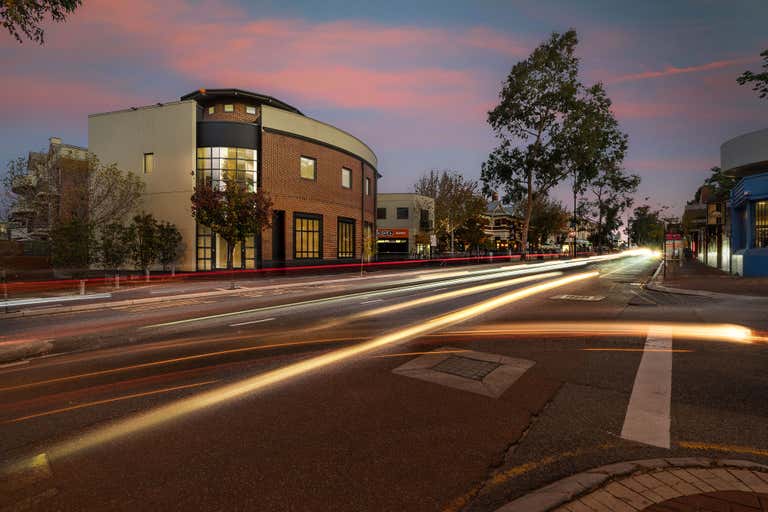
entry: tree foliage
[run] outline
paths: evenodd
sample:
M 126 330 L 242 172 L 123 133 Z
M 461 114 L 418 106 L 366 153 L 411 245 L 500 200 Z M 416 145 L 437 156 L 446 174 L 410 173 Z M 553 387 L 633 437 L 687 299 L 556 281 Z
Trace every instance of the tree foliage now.
M 704 181 L 704 185 L 710 187 L 715 198 L 721 201 L 727 200 L 730 196 L 731 191 L 738 181 L 738 179 L 725 174 L 720 167 L 715 166 L 710 169 L 710 176 Z
M 105 269 L 117 271 L 128 261 L 132 251 L 132 243 L 133 243 L 131 230 L 118 221 L 105 225 L 101 230 L 99 240 L 100 258 L 102 265 Z
M 147 272 L 153 263 L 157 260 L 158 254 L 158 224 L 153 215 L 145 213 L 135 215 L 129 228 L 131 240 L 131 257 L 137 269 Z
M 167 222 L 160 222 L 157 226 L 158 252 L 158 260 L 163 267 L 163 270 L 167 270 L 169 266 L 175 263 L 179 258 L 183 250 L 182 239 L 182 235 L 174 224 Z
M 414 189 L 416 193 L 433 199 L 435 203 L 435 233 L 438 238 L 444 241 L 456 236 L 456 231 L 473 219 L 479 222 L 478 217 L 485 212 L 486 202 L 480 193 L 478 181 L 465 179 L 460 173 L 446 170 L 442 171 L 432 170 L 423 175 L 415 184 Z
M 527 252 L 528 236 L 535 195 L 544 195 L 568 174 L 567 157 L 573 146 L 570 135 L 574 132 L 566 124 L 573 111 L 578 90 L 578 60 L 574 52 L 578 41 L 575 30 L 570 30 L 563 34 L 553 33 L 549 39 L 537 47 L 528 58 L 514 65 L 501 88 L 499 104 L 488 113 L 488 121 L 500 143 L 482 165 L 482 177 L 487 193 L 499 186 L 503 187 L 506 202 L 523 200 L 525 205 L 522 238 L 523 252 Z
M 748 70 L 743 73 L 737 78 L 737 82 L 741 85 L 749 84 L 752 85 L 752 89 L 757 92 L 760 98 L 768 98 L 768 48 L 760 54 L 764 61 L 762 68 L 766 71 L 755 73 Z
M 653 247 L 660 246 L 664 239 L 665 222 L 661 211 L 652 209 L 650 205 L 643 205 L 635 208 L 628 222 L 628 228 L 630 239 L 636 244 L 640 246 L 649 246 Z
M 88 219 L 96 228 L 116 221 L 120 221 L 137 208 L 145 188 L 143 180 L 136 174 L 120 170 L 115 164 L 105 165 L 101 164 L 95 156 L 89 155 L 88 176 L 84 192 L 87 197 Z
M 48 15 L 54 22 L 61 22 L 78 7 L 82 4 L 82 0 L 0 0 L 0 21 L 2 25 L 20 44 L 23 40 L 22 33 L 29 39 L 42 45 L 44 41 L 44 29 L 40 26 Z
M 260 190 L 251 193 L 246 184 L 233 180 L 226 180 L 223 188 L 214 188 L 208 183 L 198 184 L 191 198 L 192 202 L 192 216 L 201 224 L 208 227 L 222 238 L 227 244 L 227 268 L 232 269 L 233 261 L 232 256 L 235 244 L 248 236 L 260 234 L 263 229 L 270 226 L 272 202 L 266 193 Z
M 568 212 L 564 207 L 561 202 L 544 196 L 535 196 L 533 202 L 534 206 L 531 218 L 530 233 L 529 239 L 536 245 L 544 245 L 551 236 L 556 236 L 567 229 L 570 216 Z
M 55 268 L 71 269 L 77 273 L 81 273 L 87 271 L 94 256 L 95 242 L 93 228 L 89 223 L 77 218 L 72 219 L 54 226 L 50 231 L 51 243 L 51 259 Z
M 597 227 L 593 242 L 600 252 L 602 245 L 613 243 L 617 230 L 622 226 L 621 214 L 633 204 L 633 196 L 640 184 L 640 177 L 633 174 L 628 174 L 623 170 L 615 165 L 609 165 L 600 170 L 597 176 L 587 186 L 585 191 L 587 197 L 582 211 L 587 215 L 597 219 Z

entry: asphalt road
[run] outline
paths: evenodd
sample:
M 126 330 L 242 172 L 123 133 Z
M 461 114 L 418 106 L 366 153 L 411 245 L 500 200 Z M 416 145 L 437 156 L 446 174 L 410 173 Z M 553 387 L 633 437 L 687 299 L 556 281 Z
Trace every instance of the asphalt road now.
M 502 265 L 400 273 L 386 278 L 243 292 L 234 296 L 4 321 L 3 339 L 49 338 L 53 355 L 0 368 L 0 506 L 13 510 L 493 510 L 512 498 L 573 473 L 616 461 L 669 456 L 717 456 L 768 462 L 767 345 L 747 342 L 727 330 L 713 331 L 713 324 L 732 321 L 759 331 L 768 330 L 765 303 L 731 302 L 654 293 L 641 288 L 658 263 L 648 257 L 631 257 L 572 268 L 553 269 Z M 675 330 L 677 324 L 704 326 L 692 334 Z M 655 408 L 651 421 L 643 413 Z

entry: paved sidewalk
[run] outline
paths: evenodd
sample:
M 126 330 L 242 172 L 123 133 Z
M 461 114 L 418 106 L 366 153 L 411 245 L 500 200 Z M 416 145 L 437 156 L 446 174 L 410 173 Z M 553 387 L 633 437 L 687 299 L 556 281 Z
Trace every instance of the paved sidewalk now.
M 726 294 L 749 296 L 759 296 L 768 297 L 768 277 L 754 278 L 747 278 L 734 276 L 722 271 L 708 266 L 696 260 L 685 260 L 679 266 L 674 264 L 666 265 L 667 268 L 660 273 L 659 282 L 668 288 L 672 288 Z
M 695 458 L 673 458 L 627 462 L 605 466 L 569 477 L 521 497 L 501 507 L 497 512 L 727 512 L 768 511 L 768 467 L 748 461 L 738 460 Z

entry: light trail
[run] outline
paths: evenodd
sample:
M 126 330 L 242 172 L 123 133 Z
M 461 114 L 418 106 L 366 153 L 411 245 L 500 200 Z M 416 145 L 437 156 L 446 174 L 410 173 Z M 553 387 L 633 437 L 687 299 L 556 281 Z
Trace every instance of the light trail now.
M 269 387 L 378 349 L 399 344 L 426 333 L 468 320 L 528 297 L 553 289 L 597 276 L 599 272 L 593 271 L 563 277 L 512 291 L 467 307 L 434 318 L 422 323 L 394 331 L 350 347 L 339 349 L 274 370 L 186 398 L 181 399 L 145 412 L 93 430 L 79 437 L 52 446 L 45 454 L 49 460 L 65 457 L 138 431 L 154 427 L 199 411 L 225 403 L 265 389 Z M 28 469 L 40 456 L 36 455 L 3 467 L 3 473 L 11 474 Z
M 738 343 L 749 343 L 764 342 L 765 338 L 754 334 L 749 328 L 734 324 L 679 323 L 659 322 L 628 322 L 614 321 L 592 322 L 556 322 L 508 324 L 497 326 L 491 326 L 470 330 L 446 332 L 441 335 L 479 336 L 500 335 L 552 335 L 575 336 L 585 335 L 592 336 L 646 336 L 649 330 L 668 330 L 673 337 L 687 339 L 692 339 L 716 341 L 726 341 Z
M 321 304 L 340 301 L 362 298 L 368 299 L 411 291 L 425 291 L 443 287 L 447 285 L 456 285 L 505 277 L 525 275 L 548 271 L 571 269 L 585 266 L 592 263 L 634 256 L 647 256 L 647 251 L 638 250 L 608 255 L 596 256 L 575 260 L 535 263 L 500 267 L 495 269 L 485 269 L 472 271 L 466 276 L 460 276 L 455 279 L 444 280 L 441 274 L 426 277 L 422 276 L 416 280 L 438 280 L 438 282 L 412 285 L 376 291 L 366 291 L 331 297 L 312 299 L 279 305 L 269 306 L 191 318 L 143 326 L 140 330 L 175 326 L 242 315 Z

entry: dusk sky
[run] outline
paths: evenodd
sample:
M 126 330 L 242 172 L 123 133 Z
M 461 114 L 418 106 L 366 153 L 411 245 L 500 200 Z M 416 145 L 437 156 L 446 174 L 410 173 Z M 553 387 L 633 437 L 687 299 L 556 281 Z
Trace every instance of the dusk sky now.
M 734 80 L 743 70 L 760 68 L 760 52 L 768 47 L 767 0 L 614 1 L 402 2 L 248 2 L 203 0 L 129 1 L 88 0 L 66 23 L 47 25 L 44 47 L 27 40 L 21 45 L 5 32 L 0 35 L 0 58 L 4 75 L 0 81 L 0 160 L 4 162 L 45 146 L 49 136 L 58 136 L 68 143 L 87 146 L 87 114 L 174 100 L 198 88 L 232 87 L 266 93 L 294 105 L 311 117 L 333 124 L 362 138 L 378 154 L 381 192 L 410 191 L 416 179 L 428 168 L 453 169 L 475 179 L 495 141 L 486 122 L 486 112 L 496 103 L 500 84 L 514 63 L 522 59 L 552 32 L 575 28 L 580 36 L 581 78 L 587 84 L 604 81 L 622 127 L 631 137 L 626 167 L 643 178 L 638 200 L 650 195 L 653 204 L 668 204 L 676 214 L 719 159 L 719 144 L 736 135 L 768 126 L 768 102 Z

